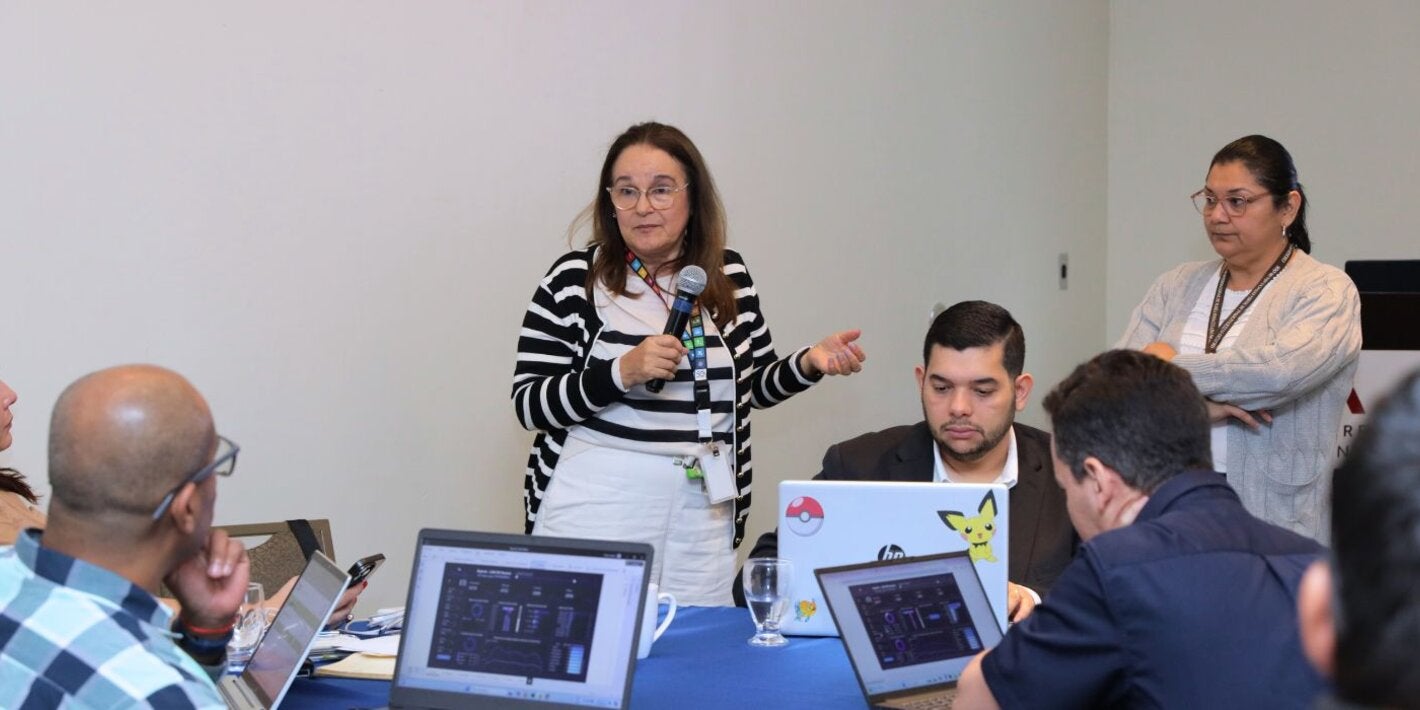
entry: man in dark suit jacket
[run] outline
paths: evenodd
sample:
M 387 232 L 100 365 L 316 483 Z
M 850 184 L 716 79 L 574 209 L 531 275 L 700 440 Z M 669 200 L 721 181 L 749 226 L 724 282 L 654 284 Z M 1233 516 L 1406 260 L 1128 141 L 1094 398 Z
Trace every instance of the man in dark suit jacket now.
M 924 364 L 915 369 L 926 421 L 867 434 L 830 446 L 816 479 L 933 482 L 1005 483 L 1010 489 L 1009 613 L 1014 621 L 1026 616 L 1071 560 L 1078 541 L 1067 513 L 1063 492 L 1054 481 L 1050 455 L 1050 435 L 1014 421 L 1015 413 L 1025 407 L 1034 379 L 1023 371 L 1025 346 L 1022 329 L 1005 308 L 978 300 L 956 304 L 934 319 L 924 342 Z M 777 531 L 762 535 L 749 557 L 771 557 L 777 555 Z M 742 603 L 742 589 L 734 584 L 737 603 Z

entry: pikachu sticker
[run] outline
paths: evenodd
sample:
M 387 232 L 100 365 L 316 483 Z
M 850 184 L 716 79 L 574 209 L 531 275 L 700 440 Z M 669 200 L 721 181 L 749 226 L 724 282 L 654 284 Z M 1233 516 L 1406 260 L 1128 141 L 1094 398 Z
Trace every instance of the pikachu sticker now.
M 806 599 L 798 602 L 796 606 L 796 620 L 807 622 L 816 613 L 817 607 L 816 602 L 810 599 Z
M 974 562 L 979 561 L 998 562 L 991 548 L 990 542 L 994 536 L 997 510 L 993 492 L 988 492 L 981 502 L 976 516 L 968 517 L 964 513 L 953 511 L 938 511 L 939 516 L 948 527 L 959 533 L 969 545 L 969 557 Z

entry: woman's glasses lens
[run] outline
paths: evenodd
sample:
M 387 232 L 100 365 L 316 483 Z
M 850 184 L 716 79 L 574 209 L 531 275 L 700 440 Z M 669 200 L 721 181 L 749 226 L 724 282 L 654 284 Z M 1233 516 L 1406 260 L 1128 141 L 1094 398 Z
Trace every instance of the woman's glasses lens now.
M 1205 216 L 1221 202 L 1226 213 L 1233 218 L 1241 217 L 1246 211 L 1250 204 L 1266 196 L 1266 194 L 1247 197 L 1232 195 L 1221 198 L 1201 191 L 1192 195 L 1192 200 L 1197 210 Z
M 649 189 L 646 193 L 647 200 L 654 209 L 667 209 L 674 205 L 676 194 L 686 188 L 683 186 L 678 188 L 671 185 L 658 185 Z M 638 188 L 627 186 L 607 187 L 613 204 L 617 209 L 624 210 L 634 209 L 641 199 L 642 191 Z

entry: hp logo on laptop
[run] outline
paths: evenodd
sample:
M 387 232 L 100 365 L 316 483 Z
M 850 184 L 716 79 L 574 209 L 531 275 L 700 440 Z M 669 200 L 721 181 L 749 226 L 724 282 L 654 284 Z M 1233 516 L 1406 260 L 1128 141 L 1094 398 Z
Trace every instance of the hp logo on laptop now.
M 889 544 L 880 548 L 877 555 L 879 561 L 905 558 L 907 556 L 904 550 L 896 544 Z

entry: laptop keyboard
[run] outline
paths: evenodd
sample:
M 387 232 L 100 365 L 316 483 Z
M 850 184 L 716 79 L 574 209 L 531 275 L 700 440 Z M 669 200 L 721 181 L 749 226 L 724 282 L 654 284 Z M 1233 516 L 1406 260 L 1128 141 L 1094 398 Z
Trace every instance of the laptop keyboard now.
M 262 707 L 262 705 L 256 696 L 246 684 L 241 681 L 241 676 L 229 676 L 224 684 L 227 691 L 227 695 L 237 702 L 231 703 L 237 707 Z
M 938 694 L 891 700 L 889 704 L 882 704 L 877 707 L 891 708 L 895 710 L 929 710 L 950 708 L 954 698 L 954 693 L 942 693 Z

